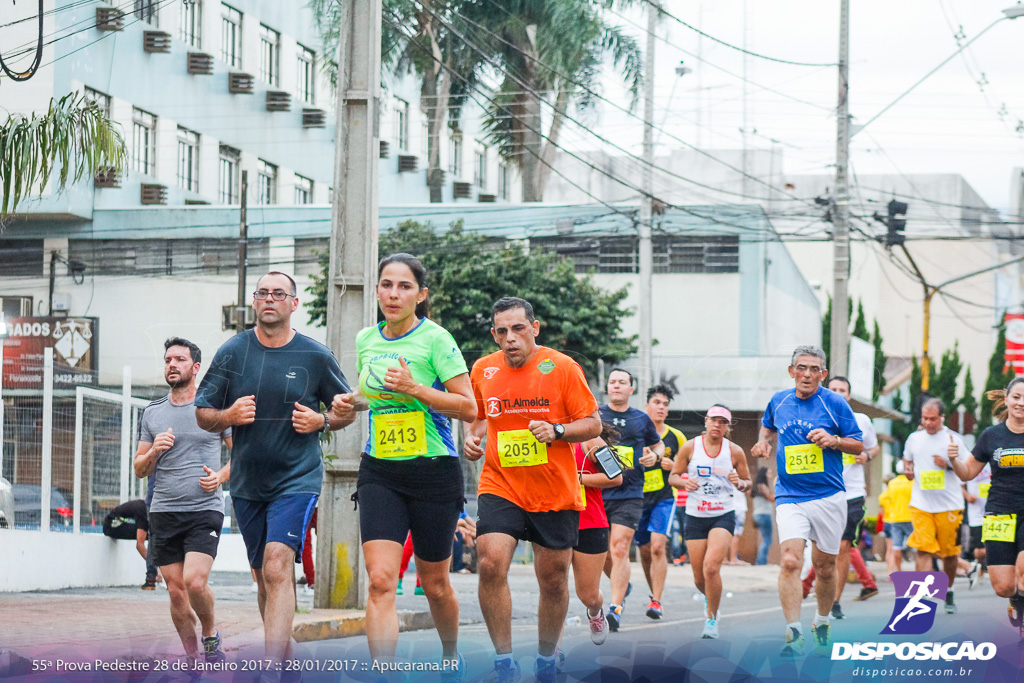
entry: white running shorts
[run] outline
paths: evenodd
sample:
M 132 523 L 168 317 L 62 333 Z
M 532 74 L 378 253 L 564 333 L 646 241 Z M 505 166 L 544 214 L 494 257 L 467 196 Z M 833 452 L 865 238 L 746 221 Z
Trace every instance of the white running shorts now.
M 841 540 L 847 522 L 847 505 L 844 491 L 840 491 L 826 498 L 796 503 L 786 503 L 778 505 L 776 515 L 780 543 L 792 539 L 802 539 L 815 542 L 819 550 L 828 554 L 838 554 Z

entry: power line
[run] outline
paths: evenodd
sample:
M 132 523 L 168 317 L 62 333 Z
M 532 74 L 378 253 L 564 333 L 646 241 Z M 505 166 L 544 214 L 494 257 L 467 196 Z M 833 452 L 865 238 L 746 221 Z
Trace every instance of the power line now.
M 38 5 L 38 37 L 33 60 L 29 67 L 26 71 L 15 73 L 8 67 L 0 55 L 0 69 L 10 78 L 16 82 L 23 82 L 28 80 L 33 77 L 40 67 L 40 63 L 42 58 L 44 33 L 44 0 L 39 0 Z

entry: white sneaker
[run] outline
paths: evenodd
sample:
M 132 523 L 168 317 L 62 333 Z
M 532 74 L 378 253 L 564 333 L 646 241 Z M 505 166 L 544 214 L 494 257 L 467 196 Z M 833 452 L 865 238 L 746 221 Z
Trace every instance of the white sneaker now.
M 717 615 L 714 617 L 706 617 L 701 639 L 717 639 L 719 636 L 719 630 L 717 620 Z
M 593 643 L 599 645 L 606 641 L 608 630 L 608 625 L 602 607 L 597 616 L 591 617 L 589 613 L 589 609 L 586 610 L 589 622 L 591 639 Z

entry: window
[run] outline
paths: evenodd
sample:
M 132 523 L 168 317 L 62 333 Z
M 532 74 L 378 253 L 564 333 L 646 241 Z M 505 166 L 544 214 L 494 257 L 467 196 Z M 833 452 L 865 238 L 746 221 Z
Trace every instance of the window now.
M 84 91 L 84 96 L 86 101 L 95 103 L 100 110 L 103 111 L 107 118 L 110 119 L 111 109 L 111 97 L 101 92 L 85 86 Z
M 260 77 L 272 86 L 279 86 L 280 34 L 261 23 L 260 28 Z
M 192 275 L 197 273 L 230 274 L 237 272 L 237 238 L 189 238 L 185 239 L 71 239 L 68 243 L 68 260 L 77 260 L 87 264 L 88 271 L 112 275 L 168 275 L 179 273 Z M 251 268 L 270 268 L 269 240 L 249 238 L 247 260 Z
M 218 199 L 221 204 L 235 204 L 240 203 L 240 151 L 225 145 L 220 145 Z
M 498 164 L 497 181 L 498 189 L 498 195 L 502 200 L 510 200 L 510 182 L 509 167 L 504 161 Z
M 0 271 L 6 276 L 19 276 L 42 277 L 44 272 L 45 256 L 44 243 L 42 239 L 5 239 L 0 242 Z M 31 310 L 24 314 L 21 310 L 13 312 L 7 308 L 18 298 L 3 297 L 4 306 L 3 311 L 4 315 L 15 317 L 22 315 L 31 315 Z
M 158 27 L 157 7 L 159 3 L 158 0 L 134 0 L 134 8 L 133 12 L 136 19 L 146 22 L 154 27 Z
M 449 140 L 449 171 L 455 179 L 462 176 L 462 137 L 460 132 L 451 132 Z
M 408 150 L 409 146 L 409 103 L 397 97 L 393 99 L 394 113 L 394 139 L 398 148 L 404 150 Z
M 483 145 L 479 145 L 474 153 L 474 184 L 482 190 L 486 190 L 487 186 L 487 147 Z
M 183 1 L 183 3 L 180 11 L 179 36 L 183 42 L 190 46 L 198 49 L 201 48 L 201 26 L 202 6 L 200 0 Z
M 668 235 L 653 237 L 653 273 L 699 273 L 706 274 L 739 273 L 739 238 L 734 235 Z M 593 270 L 599 273 L 638 273 L 638 243 L 635 237 L 603 236 L 591 239 L 555 237 L 530 239 L 531 246 L 555 252 L 564 257 L 572 259 L 576 273 L 584 273 Z
M 178 186 L 188 191 L 198 192 L 199 152 L 199 134 L 179 126 L 177 132 L 178 145 L 177 170 Z
M 222 4 L 222 16 L 221 55 L 222 59 L 230 68 L 241 68 L 242 22 L 242 13 L 227 4 Z
M 132 165 L 133 170 L 146 175 L 153 175 L 155 170 L 156 134 L 156 116 L 137 108 L 133 108 L 133 132 Z
M 301 205 L 312 204 L 313 198 L 313 181 L 310 179 L 297 174 L 295 175 L 294 196 L 294 204 Z
M 315 103 L 316 57 L 315 52 L 298 44 L 298 67 L 297 94 L 300 100 L 311 105 Z
M 277 201 L 277 180 L 278 170 L 276 166 L 263 160 L 258 160 L 257 167 L 258 182 L 257 183 L 257 204 L 275 204 Z

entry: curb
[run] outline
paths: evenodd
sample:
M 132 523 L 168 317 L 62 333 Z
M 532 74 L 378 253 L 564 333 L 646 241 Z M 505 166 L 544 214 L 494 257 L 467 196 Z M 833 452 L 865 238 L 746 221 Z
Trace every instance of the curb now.
M 309 642 L 363 635 L 366 633 L 366 615 L 364 611 L 356 610 L 315 610 L 309 615 L 296 615 L 296 622 L 293 627 L 293 639 L 297 642 Z M 420 611 L 400 610 L 398 613 L 399 631 L 407 631 L 429 629 L 435 626 L 429 611 Z

